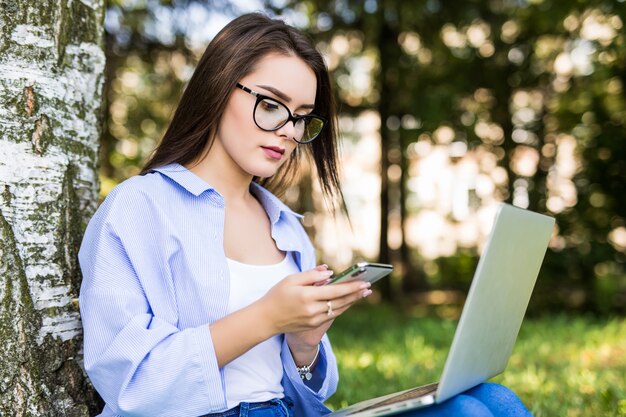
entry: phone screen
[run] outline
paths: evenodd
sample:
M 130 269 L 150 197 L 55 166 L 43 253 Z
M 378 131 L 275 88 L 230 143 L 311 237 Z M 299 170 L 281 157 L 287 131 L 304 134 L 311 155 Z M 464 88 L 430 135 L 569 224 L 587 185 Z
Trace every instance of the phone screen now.
M 388 264 L 378 264 L 374 263 L 360 262 L 343 271 L 334 277 L 330 283 L 332 284 L 357 280 L 373 283 L 390 274 L 393 270 L 393 266 Z

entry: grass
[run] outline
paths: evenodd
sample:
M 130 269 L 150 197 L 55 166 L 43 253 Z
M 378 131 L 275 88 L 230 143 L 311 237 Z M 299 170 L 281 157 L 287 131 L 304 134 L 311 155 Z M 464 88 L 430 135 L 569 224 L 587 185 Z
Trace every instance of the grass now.
M 525 320 L 506 371 L 492 380 L 505 385 L 515 391 L 536 417 L 626 417 L 626 318 L 599 319 L 560 315 Z M 357 305 L 336 320 L 329 333 L 339 363 L 340 381 L 337 393 L 326 402 L 331 409 L 341 408 L 358 401 L 418 385 L 436 381 L 442 369 L 457 321 L 433 316 L 419 317 L 400 313 L 389 306 L 369 304 Z

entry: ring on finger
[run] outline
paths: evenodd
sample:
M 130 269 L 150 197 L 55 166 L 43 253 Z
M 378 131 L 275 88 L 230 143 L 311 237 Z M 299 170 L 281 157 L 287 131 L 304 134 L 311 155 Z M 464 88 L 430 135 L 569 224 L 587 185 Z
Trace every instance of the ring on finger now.
M 327 311 L 327 316 L 334 316 L 334 313 L 332 308 L 332 304 L 330 300 L 326 303 L 328 308 Z

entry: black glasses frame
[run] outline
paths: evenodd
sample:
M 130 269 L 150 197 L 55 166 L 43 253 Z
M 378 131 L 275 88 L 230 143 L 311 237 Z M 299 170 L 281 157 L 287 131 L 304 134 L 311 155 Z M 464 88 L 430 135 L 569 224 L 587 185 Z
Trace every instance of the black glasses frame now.
M 290 109 L 283 103 L 281 101 L 274 98 L 255 91 L 237 82 L 236 86 L 242 90 L 256 97 L 256 100 L 253 111 L 253 118 L 255 123 L 261 130 L 268 131 L 275 131 L 281 128 L 291 121 L 295 124 L 300 120 L 304 120 L 305 124 L 306 125 L 310 119 L 319 119 L 323 123 L 319 133 L 312 138 L 306 141 L 299 140 L 294 138 L 295 141 L 301 144 L 310 143 L 319 136 L 327 122 L 327 118 L 313 114 L 308 114 L 300 116 L 292 114 Z M 265 99 L 268 99 L 277 103 L 282 106 L 287 110 L 288 118 L 281 124 L 271 129 L 264 128 L 259 125 L 256 119 L 256 109 L 259 103 Z

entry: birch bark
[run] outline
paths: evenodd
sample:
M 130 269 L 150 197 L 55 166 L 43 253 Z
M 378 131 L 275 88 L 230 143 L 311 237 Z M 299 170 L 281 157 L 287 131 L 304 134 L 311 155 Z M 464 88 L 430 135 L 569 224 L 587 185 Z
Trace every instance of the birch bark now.
M 77 300 L 81 276 L 76 255 L 86 222 L 96 208 L 98 191 L 97 162 L 100 133 L 104 66 L 103 35 L 104 0 L 0 0 L 0 416 L 86 416 L 95 414 L 98 399 L 81 369 L 81 351 L 82 339 Z

